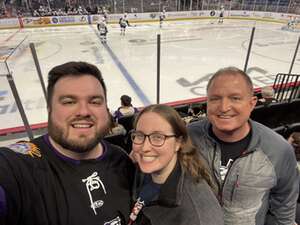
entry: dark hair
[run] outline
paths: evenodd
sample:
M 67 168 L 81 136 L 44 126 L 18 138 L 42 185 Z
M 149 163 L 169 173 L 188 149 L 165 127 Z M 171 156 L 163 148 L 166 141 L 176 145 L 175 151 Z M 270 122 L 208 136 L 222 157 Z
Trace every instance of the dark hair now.
M 120 99 L 123 106 L 132 106 L 131 101 L 131 97 L 127 95 L 122 95 Z
M 78 77 L 84 75 L 89 75 L 94 77 L 99 81 L 103 88 L 105 97 L 106 99 L 106 86 L 103 79 L 102 75 L 99 69 L 95 66 L 86 62 L 78 62 L 72 61 L 56 66 L 49 71 L 48 76 L 47 97 L 47 103 L 48 107 L 50 107 L 53 94 L 54 87 L 58 80 L 64 77 L 69 76 L 74 76 Z
M 134 125 L 135 129 L 140 118 L 143 114 L 148 112 L 152 112 L 156 113 L 167 121 L 171 126 L 173 131 L 177 138 L 181 138 L 182 145 L 178 152 L 178 160 L 180 164 L 184 171 L 188 172 L 193 178 L 195 182 L 199 182 L 203 178 L 214 190 L 215 187 L 212 181 L 210 174 L 202 157 L 197 148 L 192 145 L 190 138 L 188 134 L 186 125 L 176 110 L 169 106 L 160 104 L 154 104 L 156 105 L 151 105 L 144 108 L 138 115 L 135 120 Z
M 294 132 L 290 135 L 292 139 L 292 143 L 291 143 L 294 148 L 296 156 L 297 161 L 299 161 L 300 159 L 300 132 Z
M 213 82 L 217 77 L 225 75 L 231 75 L 240 76 L 244 79 L 246 83 L 249 88 L 250 93 L 253 95 L 254 90 L 253 88 L 253 84 L 251 78 L 243 71 L 235 67 L 227 67 L 220 69 L 214 74 L 213 75 L 210 79 L 207 85 L 206 90 L 208 91 Z

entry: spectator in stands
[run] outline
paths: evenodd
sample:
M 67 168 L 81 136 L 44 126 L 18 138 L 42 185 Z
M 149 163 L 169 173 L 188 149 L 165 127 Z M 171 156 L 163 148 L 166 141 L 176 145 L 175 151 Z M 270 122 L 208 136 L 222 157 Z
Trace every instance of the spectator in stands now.
M 33 16 L 35 17 L 39 17 L 40 15 L 40 13 L 36 10 L 33 11 Z
M 294 148 L 297 161 L 299 161 L 300 163 L 300 132 L 293 132 L 288 139 L 288 141 Z
M 169 106 L 165 105 L 150 105 L 142 110 L 138 115 L 134 125 L 135 129 L 131 134 L 133 155 L 138 164 L 140 171 L 137 172 L 134 190 L 134 199 L 136 203 L 130 216 L 130 225 L 136 220 L 134 224 L 149 225 L 154 224 L 175 225 L 194 225 L 198 224 L 213 225 L 223 225 L 223 216 L 221 208 L 211 188 L 213 185 L 209 172 L 196 148 L 192 146 L 188 136 L 185 124 L 176 110 Z
M 293 147 L 295 151 L 296 158 L 298 163 L 299 171 L 300 169 L 300 132 L 294 132 L 289 136 L 288 141 Z
M 296 158 L 298 162 L 298 168 L 300 171 L 299 163 L 300 165 L 300 132 L 293 132 L 288 139 L 288 142 L 294 147 Z M 296 214 L 296 223 L 299 224 L 300 224 L 300 195 L 298 195 L 297 205 Z M 299 184 L 300 186 L 300 182 L 299 180 Z
M 127 132 L 123 125 L 120 124 L 116 121 L 115 120 L 112 114 L 110 113 L 109 112 L 110 120 L 110 127 L 109 131 L 108 136 L 115 135 L 120 135 L 120 134 L 125 136 Z
M 279 135 L 263 125 L 249 119 L 250 114 L 256 104 L 257 99 L 253 94 L 253 85 L 249 76 L 234 66 L 218 70 L 210 79 L 207 86 L 207 119 L 189 124 L 188 128 L 193 142 L 201 151 L 212 171 L 219 190 L 219 195 L 224 211 L 225 224 L 236 225 L 294 224 L 296 204 L 299 186 L 299 179 L 296 159 L 290 144 Z
M 266 86 L 261 88 L 261 93 L 262 97 L 263 98 L 259 99 L 258 103 L 261 104 L 267 105 L 274 102 L 277 102 L 277 100 L 274 96 L 274 90 L 273 88 L 269 86 Z
M 128 216 L 130 212 L 132 179 L 133 175 L 133 165 L 127 154 L 117 147 L 101 140 L 109 129 L 109 116 L 107 108 L 106 87 L 100 71 L 93 65 L 83 62 L 69 62 L 55 67 L 49 72 L 47 89 L 48 95 L 47 100 L 49 116 L 48 123 L 48 133 L 29 142 L 20 142 L 0 149 L 0 224 L 19 225 L 30 224 L 34 225 L 51 224 L 87 224 L 91 225 L 108 224 L 125 224 L 121 219 L 125 216 L 124 220 L 128 221 Z
M 131 102 L 133 102 L 132 101 L 131 97 L 127 95 L 122 95 L 120 99 L 121 101 L 121 106 L 115 111 L 114 116 L 114 117 L 116 120 L 120 118 L 121 117 L 126 116 L 130 116 L 138 112 L 138 110 L 135 106 L 134 108 Z

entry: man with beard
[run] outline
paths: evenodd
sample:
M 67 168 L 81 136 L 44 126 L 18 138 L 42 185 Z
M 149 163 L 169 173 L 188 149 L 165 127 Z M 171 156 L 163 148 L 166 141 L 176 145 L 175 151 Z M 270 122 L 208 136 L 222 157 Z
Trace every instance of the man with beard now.
M 84 224 L 93 225 L 122 225 L 127 219 L 122 215 L 129 215 L 130 207 L 131 186 L 133 171 L 133 165 L 127 154 L 121 149 L 106 142 L 102 139 L 108 131 L 109 125 L 109 117 L 107 105 L 106 87 L 100 71 L 93 65 L 83 62 L 69 62 L 55 67 L 49 72 L 47 92 L 48 118 L 48 133 L 29 142 L 20 142 L 0 149 L 0 224 L 19 225 L 80 225 Z

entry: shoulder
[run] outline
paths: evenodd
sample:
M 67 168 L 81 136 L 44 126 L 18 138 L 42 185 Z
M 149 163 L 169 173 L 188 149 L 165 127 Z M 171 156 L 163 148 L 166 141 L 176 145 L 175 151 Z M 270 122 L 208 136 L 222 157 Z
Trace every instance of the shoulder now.
M 194 122 L 193 122 L 189 124 L 188 125 L 187 127 L 188 133 L 191 139 L 194 144 L 204 141 L 205 141 L 205 143 L 209 136 L 209 130 L 210 124 L 208 120 L 206 119 L 203 120 Z
M 186 190 L 186 194 L 190 197 L 192 201 L 196 201 L 196 204 L 207 202 L 211 202 L 211 205 L 215 205 L 218 207 L 219 204 L 217 199 L 216 199 L 215 195 L 212 191 L 210 187 L 204 179 L 202 179 L 198 182 L 195 182 L 190 176 L 186 176 L 185 178 L 184 185 L 184 189 Z
M 251 123 L 252 129 L 252 133 L 254 141 L 256 141 L 257 145 L 265 152 L 267 153 L 272 152 L 270 153 L 275 152 L 276 154 L 285 153 L 288 151 L 293 152 L 292 146 L 280 135 L 271 129 L 260 123 L 252 121 Z
M 209 121 L 206 119 L 202 120 L 196 121 L 195 122 L 189 123 L 187 127 L 190 132 L 206 132 L 208 129 L 209 125 Z
M 102 141 L 102 142 L 105 147 L 106 150 L 108 155 L 111 155 L 121 157 L 129 158 L 128 154 L 127 153 L 124 149 L 105 140 Z
M 121 107 L 118 107 L 116 111 L 114 112 L 114 116 L 115 118 L 121 116 L 122 114 L 120 111 Z
M 104 140 L 103 141 L 102 143 L 106 150 L 105 157 L 111 163 L 118 164 L 119 162 L 120 166 L 123 166 L 129 165 L 132 166 L 133 164 L 133 163 L 126 151 L 120 147 L 116 145 L 110 143 Z
M 223 214 L 222 209 L 217 199 L 209 186 L 206 181 L 202 179 L 197 184 L 190 179 L 186 179 L 185 186 L 185 190 L 186 200 L 191 202 L 191 208 L 186 210 L 193 210 L 195 215 L 201 223 L 199 224 L 222 225 L 223 223 Z
M 16 143 L 8 145 L 8 146 L 0 148 L 1 152 L 1 153 L 6 154 L 15 155 L 13 154 L 22 156 L 23 155 L 28 156 L 32 158 L 39 158 L 41 157 L 41 153 L 40 149 L 37 144 L 27 141 L 21 141 Z
M 276 133 L 276 132 L 265 126 L 259 123 L 255 122 L 252 121 L 252 131 L 253 139 L 256 145 L 256 148 L 262 151 L 269 159 L 275 167 L 278 166 L 282 168 L 286 163 L 290 165 L 292 164 L 296 164 L 296 160 L 294 150 L 292 146 L 280 135 Z
M 138 108 L 134 107 L 134 111 L 135 113 L 139 112 Z
M 130 184 L 131 185 L 132 185 L 134 177 L 135 169 L 134 163 L 132 161 L 129 157 L 129 155 L 120 147 L 109 143 L 105 141 L 106 148 L 107 153 L 106 151 L 105 157 L 104 159 L 108 166 L 108 170 L 112 171 L 117 174 L 121 177 L 126 178 Z

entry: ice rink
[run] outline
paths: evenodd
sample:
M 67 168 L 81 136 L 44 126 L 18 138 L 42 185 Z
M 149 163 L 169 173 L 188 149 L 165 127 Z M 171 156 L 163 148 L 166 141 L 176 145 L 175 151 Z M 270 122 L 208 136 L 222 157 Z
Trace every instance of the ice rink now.
M 252 78 L 256 87 L 272 84 L 277 73 L 288 73 L 295 50 L 299 33 L 281 30 L 283 24 L 267 22 L 260 22 L 241 20 L 225 20 L 223 24 L 218 24 L 215 20 L 183 20 L 164 23 L 160 30 L 158 23 L 133 24 L 126 31 L 126 36 L 120 36 L 118 24 L 109 25 L 108 41 L 106 45 L 101 45 L 95 25 L 22 29 L 24 30 L 0 30 L 0 59 L 6 55 L 19 43 L 24 40 L 19 49 L 8 62 L 11 71 L 28 118 L 30 125 L 48 121 L 45 100 L 28 43 L 34 42 L 45 82 L 47 82 L 47 73 L 54 66 L 69 61 L 86 61 L 97 65 L 102 72 L 108 88 L 108 104 L 111 111 L 115 110 L 120 104 L 120 95 L 127 94 L 131 96 L 135 106 L 144 106 L 156 102 L 157 40 L 157 34 L 161 33 L 161 65 L 160 102 L 163 103 L 205 96 L 205 87 L 210 75 L 220 68 L 228 66 L 236 66 L 243 69 L 247 53 L 252 27 L 256 26 L 253 44 L 247 71 Z M 2 63 L 0 70 L 0 130 L 15 127 L 24 126 L 14 101 L 5 73 Z M 300 74 L 300 55 L 296 60 L 292 73 Z

